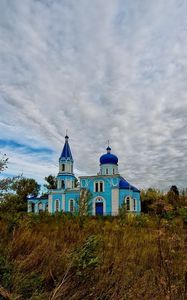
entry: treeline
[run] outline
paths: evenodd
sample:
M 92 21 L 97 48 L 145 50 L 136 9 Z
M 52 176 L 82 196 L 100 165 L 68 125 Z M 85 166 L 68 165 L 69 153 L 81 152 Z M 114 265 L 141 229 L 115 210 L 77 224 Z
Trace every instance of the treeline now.
M 150 188 L 146 190 L 142 190 L 141 193 L 141 208 L 143 213 L 146 213 L 153 214 L 153 213 L 165 215 L 170 215 L 173 213 L 177 213 L 185 214 L 187 209 L 187 189 L 184 189 L 179 192 L 179 191 L 176 185 L 172 185 L 168 192 L 162 192 L 153 188 Z

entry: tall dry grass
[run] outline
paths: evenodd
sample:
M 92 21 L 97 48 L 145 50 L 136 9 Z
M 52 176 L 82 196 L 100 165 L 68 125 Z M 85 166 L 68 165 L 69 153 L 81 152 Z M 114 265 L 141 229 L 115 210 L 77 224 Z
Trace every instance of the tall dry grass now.
M 185 231 L 183 222 L 179 217 L 170 221 L 156 217 L 145 217 L 105 218 L 101 219 L 93 218 L 82 218 L 65 215 L 49 216 L 44 214 L 38 216 L 26 215 L 15 217 L 13 221 L 2 216 L 0 222 L 0 249 L 1 253 L 0 268 L 0 284 L 4 292 L 14 298 L 38 300 L 47 299 L 55 300 L 60 299 L 68 300 L 91 299 L 105 300 L 110 299 L 126 299 L 130 300 L 139 299 L 172 299 L 180 300 L 185 299 L 185 285 L 187 266 L 187 260 L 185 246 Z M 1 299 L 6 299 L 0 291 Z

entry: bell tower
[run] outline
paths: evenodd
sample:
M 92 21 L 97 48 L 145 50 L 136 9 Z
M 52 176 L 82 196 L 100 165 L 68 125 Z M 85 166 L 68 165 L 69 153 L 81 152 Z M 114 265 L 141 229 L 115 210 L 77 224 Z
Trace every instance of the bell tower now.
M 73 159 L 71 151 L 69 144 L 69 138 L 66 134 L 65 139 L 65 141 L 63 149 L 61 155 L 59 159 L 59 172 L 57 178 L 57 189 L 70 189 L 75 187 L 75 177 L 73 171 Z

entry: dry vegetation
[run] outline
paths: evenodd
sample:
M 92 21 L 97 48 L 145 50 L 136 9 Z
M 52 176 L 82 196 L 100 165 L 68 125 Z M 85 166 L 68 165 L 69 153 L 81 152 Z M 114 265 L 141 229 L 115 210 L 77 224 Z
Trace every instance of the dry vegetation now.
M 82 218 L 65 215 L 50 216 L 43 214 L 38 216 L 24 214 L 20 216 L 1 216 L 0 225 L 0 299 L 30 299 L 34 300 L 59 299 L 69 300 L 90 299 L 98 300 L 117 299 L 131 300 L 138 299 L 178 299 L 185 299 L 187 275 L 187 264 L 186 231 L 183 219 L 179 216 L 170 220 L 154 216 L 143 216 L 131 217 L 123 216 L 116 218 L 105 218 L 99 219 L 86 217 Z

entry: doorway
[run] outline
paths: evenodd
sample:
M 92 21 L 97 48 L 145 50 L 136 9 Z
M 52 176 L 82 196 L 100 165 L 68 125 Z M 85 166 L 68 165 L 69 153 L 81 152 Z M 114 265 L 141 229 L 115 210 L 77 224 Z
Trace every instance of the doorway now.
M 95 205 L 96 215 L 103 215 L 103 202 L 96 202 Z

